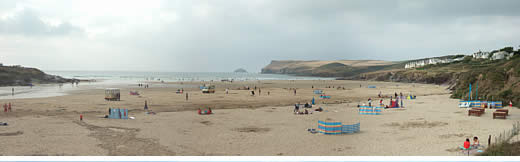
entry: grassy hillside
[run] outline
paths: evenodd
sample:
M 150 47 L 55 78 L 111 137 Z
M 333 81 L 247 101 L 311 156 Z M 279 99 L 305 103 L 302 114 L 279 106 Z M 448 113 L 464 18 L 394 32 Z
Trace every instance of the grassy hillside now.
M 338 60 L 336 61 L 273 61 L 268 65 L 262 69 L 262 73 L 267 74 L 285 74 L 305 76 L 337 77 L 345 77 L 358 74 L 361 72 L 365 72 L 382 69 L 382 68 L 394 65 L 396 62 L 383 61 L 373 60 Z
M 473 84 L 473 97 L 475 97 L 475 91 L 478 83 L 478 97 L 482 100 L 488 100 L 501 101 L 505 104 L 511 100 L 515 106 L 520 106 L 520 51 L 509 51 L 516 53 L 510 60 L 505 60 L 474 59 L 470 56 L 467 56 L 461 61 L 443 64 L 429 65 L 423 67 L 412 69 L 396 69 L 389 71 L 378 71 L 361 74 L 350 79 L 367 80 L 406 82 L 438 84 L 449 84 L 452 91 L 452 98 L 467 99 L 469 92 L 469 84 Z M 500 50 L 494 50 L 497 51 L 512 49 L 507 47 Z
M 18 66 L 0 66 L 0 86 L 26 86 L 32 84 L 58 83 L 71 82 L 71 79 L 65 79 L 61 77 L 46 74 L 40 70 L 33 68 L 29 68 Z
M 469 84 L 473 84 L 475 90 L 478 83 L 478 98 L 484 100 L 499 100 L 506 104 L 511 100 L 515 106 L 520 106 L 520 50 L 514 51 L 512 47 L 506 47 L 501 49 L 492 51 L 490 55 L 496 52 L 503 51 L 514 54 L 513 58 L 505 60 L 474 59 L 470 56 L 456 55 L 452 55 L 440 57 L 434 57 L 439 59 L 464 57 L 464 59 L 456 62 L 423 66 L 423 67 L 411 69 L 404 69 L 406 63 L 424 60 L 426 59 L 411 60 L 399 62 L 372 62 L 367 60 L 347 61 L 274 61 L 269 65 L 262 69 L 262 73 L 270 73 L 300 75 L 311 76 L 334 77 L 341 79 L 364 80 L 403 82 L 417 83 L 440 84 L 448 85 L 452 92 L 452 98 L 467 99 L 468 94 Z

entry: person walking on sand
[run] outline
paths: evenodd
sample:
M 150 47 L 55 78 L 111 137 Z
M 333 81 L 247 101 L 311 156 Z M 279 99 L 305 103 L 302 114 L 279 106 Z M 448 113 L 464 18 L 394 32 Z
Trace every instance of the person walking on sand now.
M 268 96 L 270 95 L 270 91 L 267 92 Z
M 188 93 L 186 93 L 186 101 L 188 101 Z
M 225 93 L 228 94 L 229 90 L 230 89 L 226 88 Z
M 12 112 L 12 110 L 11 103 L 9 101 L 8 108 L 8 112 Z
M 294 90 L 294 94 L 295 96 L 297 92 L 295 88 Z
M 258 93 L 260 97 L 261 94 L 261 90 L 262 89 L 258 88 Z
M 147 101 L 146 99 L 145 101 L 144 110 L 148 110 Z
M 4 104 L 4 112 L 5 112 L 9 111 L 7 109 L 7 104 Z

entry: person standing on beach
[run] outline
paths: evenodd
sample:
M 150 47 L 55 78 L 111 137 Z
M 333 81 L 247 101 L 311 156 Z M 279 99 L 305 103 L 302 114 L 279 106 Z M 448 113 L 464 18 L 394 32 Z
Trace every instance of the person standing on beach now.
M 186 93 L 186 101 L 188 101 L 188 93 Z
M 297 91 L 296 93 L 296 89 L 294 89 L 294 95 L 296 95 Z
M 148 110 L 147 101 L 146 99 L 145 101 L 144 110 Z
M 4 112 L 7 112 L 7 104 L 4 104 Z
M 270 95 L 270 91 L 267 92 L 268 96 Z
M 262 89 L 258 88 L 258 93 L 260 97 L 261 94 L 261 90 Z
M 12 112 L 12 110 L 11 103 L 9 101 L 8 108 L 8 112 Z
M 371 103 L 372 101 L 370 97 L 368 100 L 369 107 L 371 107 Z
M 229 90 L 230 89 L 226 88 L 225 93 L 228 94 Z

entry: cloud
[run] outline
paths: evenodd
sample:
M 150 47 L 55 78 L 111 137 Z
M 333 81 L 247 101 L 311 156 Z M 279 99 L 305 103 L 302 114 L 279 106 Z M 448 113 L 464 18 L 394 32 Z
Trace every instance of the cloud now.
M 84 31 L 82 29 L 67 22 L 59 22 L 53 25 L 51 22 L 47 22 L 38 15 L 36 11 L 27 8 L 23 8 L 15 11 L 7 16 L 0 19 L 0 34 L 14 35 L 35 36 L 52 36 L 65 35 L 76 32 L 80 33 Z
M 17 35 L 14 39 L 4 37 L 6 42 L 17 40 L 12 47 L 0 42 L 0 50 L 5 49 L 22 56 L 35 56 L 35 51 L 44 51 L 53 61 L 28 62 L 28 66 L 32 65 L 57 69 L 90 70 L 126 70 L 199 71 L 232 71 L 240 67 L 252 72 L 258 71 L 272 60 L 290 59 L 296 60 L 372 59 L 393 61 L 456 54 L 468 54 L 480 50 L 491 50 L 507 46 L 518 47 L 520 34 L 520 10 L 516 9 L 520 2 L 515 0 L 459 0 L 455 1 L 441 0 L 326 0 L 322 1 L 308 0 L 189 0 L 164 0 L 138 1 L 126 0 L 96 1 L 79 1 L 57 0 L 48 1 L 27 0 L 20 2 L 0 1 L 0 35 Z M 52 36 L 33 47 L 35 41 L 27 40 L 34 36 Z M 19 3 L 26 7 L 22 10 L 12 10 Z M 24 60 L 9 59 L 22 65 Z M 84 37 L 72 34 L 80 32 L 88 36 Z M 2 13 L 3 9 L 12 12 Z M 105 60 L 119 60 L 111 62 Z

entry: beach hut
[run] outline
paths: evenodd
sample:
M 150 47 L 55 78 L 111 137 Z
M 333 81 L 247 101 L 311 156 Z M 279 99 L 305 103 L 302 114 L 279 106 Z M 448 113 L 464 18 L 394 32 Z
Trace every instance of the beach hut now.
M 350 125 L 343 125 L 342 122 L 329 120 L 323 121 L 319 120 L 318 123 L 318 132 L 323 134 L 330 135 L 336 135 L 348 133 L 355 133 L 360 131 L 360 123 L 358 123 Z
M 120 89 L 116 88 L 109 88 L 105 89 L 105 100 L 114 101 L 119 101 L 120 99 Z
M 382 109 L 382 107 L 374 107 L 364 106 L 360 106 L 359 109 L 359 114 L 362 115 L 381 115 Z
M 128 109 L 113 108 L 109 108 L 109 113 L 108 118 L 113 119 L 128 119 Z

